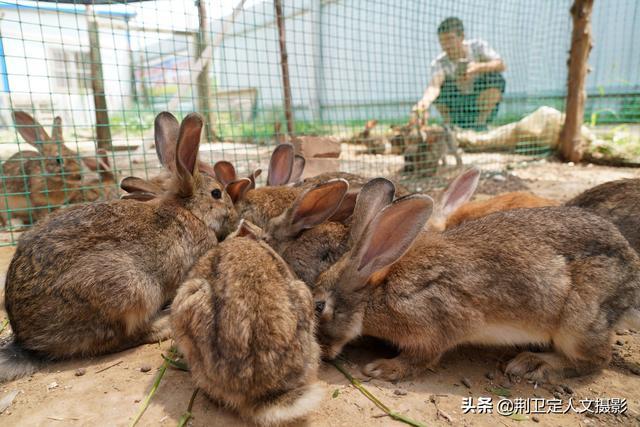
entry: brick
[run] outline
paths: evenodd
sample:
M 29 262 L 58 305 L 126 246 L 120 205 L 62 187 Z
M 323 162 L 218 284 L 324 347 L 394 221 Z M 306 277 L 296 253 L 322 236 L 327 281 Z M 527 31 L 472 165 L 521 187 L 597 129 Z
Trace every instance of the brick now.
M 339 159 L 335 158 L 307 158 L 302 178 L 303 179 L 321 174 L 321 173 L 338 171 L 340 167 L 340 163 Z
M 301 136 L 294 139 L 293 143 L 297 153 L 302 155 L 308 161 L 314 158 L 332 158 L 337 159 L 340 155 L 341 148 L 339 140 L 331 137 L 315 136 Z

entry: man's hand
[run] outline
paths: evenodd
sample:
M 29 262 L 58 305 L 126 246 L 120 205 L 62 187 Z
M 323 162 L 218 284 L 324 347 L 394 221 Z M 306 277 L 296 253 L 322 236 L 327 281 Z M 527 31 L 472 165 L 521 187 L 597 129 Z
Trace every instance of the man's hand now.
M 416 115 L 419 118 L 421 118 L 426 122 L 429 116 L 429 110 L 428 106 L 425 106 L 425 104 L 421 99 L 412 109 L 412 113 Z
M 419 100 L 412 108 L 413 113 L 414 112 L 418 112 L 418 111 L 427 109 L 428 108 L 425 104 L 423 100 Z
M 469 62 L 466 69 L 465 78 L 468 79 L 484 71 L 484 64 L 476 62 Z

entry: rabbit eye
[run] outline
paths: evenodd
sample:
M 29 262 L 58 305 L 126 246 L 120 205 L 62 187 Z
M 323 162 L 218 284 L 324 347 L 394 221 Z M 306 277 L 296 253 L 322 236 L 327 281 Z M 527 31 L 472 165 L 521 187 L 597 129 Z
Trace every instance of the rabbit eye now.
M 222 193 L 220 189 L 215 189 L 211 191 L 211 194 L 214 199 L 220 199 L 222 197 Z
M 326 303 L 325 301 L 318 301 L 316 302 L 315 303 L 315 310 L 317 314 L 322 314 L 323 310 L 324 311 Z
M 64 164 L 64 159 L 61 157 L 57 157 L 56 160 L 57 164 L 61 166 Z

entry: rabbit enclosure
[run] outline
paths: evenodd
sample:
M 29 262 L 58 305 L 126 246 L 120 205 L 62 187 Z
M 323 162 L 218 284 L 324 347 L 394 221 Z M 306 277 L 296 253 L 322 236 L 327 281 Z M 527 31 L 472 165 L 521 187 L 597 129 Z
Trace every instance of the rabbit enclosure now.
M 567 136 L 563 128 L 567 106 L 569 52 L 572 47 L 572 0 L 435 1 L 427 0 L 213 0 L 89 1 L 0 1 L 0 275 L 1 283 L 20 235 L 53 211 L 75 204 L 119 198 L 121 178 L 133 176 L 149 179 L 164 172 L 155 149 L 154 117 L 165 110 L 180 118 L 196 110 L 206 121 L 198 156 L 208 164 L 227 159 L 242 177 L 262 168 L 257 184 L 264 186 L 271 153 L 278 144 L 290 141 L 307 160 L 303 177 L 339 170 L 368 177 L 389 176 L 413 191 L 434 192 L 471 165 L 482 170 L 477 199 L 504 192 L 525 190 L 563 202 L 600 182 L 639 176 L 640 154 L 640 3 L 634 0 L 594 1 L 590 21 L 593 42 L 584 89 L 587 97 L 576 128 L 583 162 L 561 163 Z M 612 364 L 600 374 L 565 382 L 562 386 L 548 389 L 511 381 L 497 369 L 512 350 L 456 350 L 446 356 L 436 373 L 396 384 L 374 379 L 363 384 L 394 412 L 428 425 L 519 425 L 523 422 L 544 425 L 638 425 L 640 421 L 640 334 L 619 330 Z M 0 386 L 0 425 L 176 425 L 245 425 L 232 413 L 216 406 L 201 393 L 196 396 L 189 376 L 159 357 L 170 353 L 170 341 L 107 356 L 61 363 L 54 369 Z M 484 39 L 505 63 L 503 92 L 487 123 L 463 123 L 444 127 L 444 116 L 433 105 L 427 121 L 412 111 L 429 84 L 432 61 L 440 54 L 437 26 L 450 15 L 462 19 L 465 39 Z M 326 385 L 326 399 L 309 419 L 310 425 L 402 425 L 365 396 L 331 365 L 323 364 L 319 377 Z M 507 397 L 576 400 L 622 398 L 628 406 L 623 414 L 588 411 L 534 415 L 463 412 L 463 398 L 492 397 L 494 404 Z M 367 350 L 351 349 L 343 365 L 356 376 L 358 363 L 372 358 Z M 6 320 L 0 330 L 2 340 L 9 335 Z

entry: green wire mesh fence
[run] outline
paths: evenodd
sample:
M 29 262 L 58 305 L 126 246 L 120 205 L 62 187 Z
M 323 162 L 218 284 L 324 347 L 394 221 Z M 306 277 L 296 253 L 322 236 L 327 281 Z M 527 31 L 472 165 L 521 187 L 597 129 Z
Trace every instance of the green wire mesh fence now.
M 206 116 L 207 130 L 200 154 L 204 161 L 230 160 L 241 173 L 266 166 L 274 144 L 292 138 L 308 160 L 308 174 L 334 169 L 370 176 L 389 175 L 419 190 L 428 189 L 470 163 L 495 173 L 512 164 L 547 156 L 553 151 L 561 125 L 567 75 L 566 64 L 571 32 L 570 1 L 472 0 L 451 2 L 358 0 L 272 0 L 164 1 L 39 1 L 0 1 L 0 156 L 2 171 L 0 186 L 0 245 L 14 244 L 20 232 L 62 205 L 118 197 L 118 181 L 128 174 L 148 178 L 162 172 L 153 147 L 153 120 L 158 111 L 169 110 L 179 117 L 194 110 Z M 639 4 L 632 0 L 596 3 L 593 19 L 595 46 L 589 62 L 595 67 L 589 77 L 586 119 L 588 124 L 640 122 L 640 53 Z M 458 17 L 464 31 L 455 22 L 440 26 L 447 17 Z M 428 94 L 430 85 L 440 90 Z

